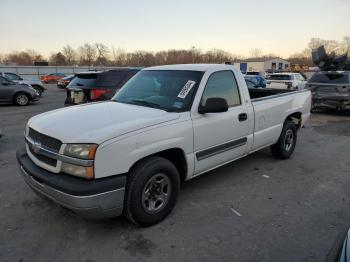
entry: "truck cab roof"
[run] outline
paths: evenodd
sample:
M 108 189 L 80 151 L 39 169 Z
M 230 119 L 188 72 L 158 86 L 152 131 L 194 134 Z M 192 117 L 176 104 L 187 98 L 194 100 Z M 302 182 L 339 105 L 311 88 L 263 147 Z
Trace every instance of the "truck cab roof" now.
M 233 65 L 223 64 L 179 64 L 175 65 L 167 65 L 150 67 L 142 70 L 173 70 L 192 71 L 201 71 L 203 72 L 211 70 L 227 70 L 232 69 L 235 67 Z

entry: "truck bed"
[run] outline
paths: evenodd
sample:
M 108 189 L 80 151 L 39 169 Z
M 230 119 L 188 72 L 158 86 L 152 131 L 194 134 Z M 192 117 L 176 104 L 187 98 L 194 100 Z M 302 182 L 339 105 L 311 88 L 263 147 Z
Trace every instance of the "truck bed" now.
M 276 142 L 281 133 L 286 116 L 290 115 L 290 112 L 295 112 L 300 115 L 301 121 L 300 126 L 303 126 L 309 116 L 309 112 L 311 105 L 311 95 L 310 91 L 306 89 L 302 90 L 274 89 L 249 89 L 255 117 L 254 120 L 254 145 L 252 149 L 254 151 Z
M 250 98 L 253 100 L 260 98 L 266 98 L 270 96 L 278 95 L 292 92 L 296 92 L 296 90 L 282 89 L 266 88 L 262 89 L 252 88 L 247 89 L 249 90 Z

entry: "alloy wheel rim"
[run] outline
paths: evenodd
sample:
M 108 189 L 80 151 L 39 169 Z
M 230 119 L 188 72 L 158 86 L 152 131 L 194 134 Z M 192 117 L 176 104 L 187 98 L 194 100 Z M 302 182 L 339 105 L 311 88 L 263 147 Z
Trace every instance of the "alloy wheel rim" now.
M 172 190 L 170 180 L 167 175 L 160 173 L 154 175 L 146 182 L 142 192 L 142 205 L 144 210 L 148 213 L 153 214 L 158 212 L 162 210 L 166 205 L 169 200 L 170 196 Z
M 19 95 L 16 100 L 18 104 L 23 105 L 27 104 L 28 100 L 27 96 L 25 95 Z

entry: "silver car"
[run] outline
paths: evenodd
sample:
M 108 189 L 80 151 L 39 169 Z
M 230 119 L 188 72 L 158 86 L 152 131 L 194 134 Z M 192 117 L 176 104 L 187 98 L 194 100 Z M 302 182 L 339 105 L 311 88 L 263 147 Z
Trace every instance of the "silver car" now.
M 27 84 L 19 84 L 12 81 L 4 77 L 0 76 L 0 103 L 10 103 L 22 106 L 28 105 L 30 102 L 35 101 L 39 99 L 39 95 L 38 91 L 37 91 L 29 85 Z
M 16 83 L 21 84 L 26 84 L 30 85 L 39 92 L 39 97 L 46 89 L 41 81 L 41 80 L 33 78 L 23 78 L 20 76 L 14 73 L 10 72 L 0 72 L 0 76 L 2 76 Z

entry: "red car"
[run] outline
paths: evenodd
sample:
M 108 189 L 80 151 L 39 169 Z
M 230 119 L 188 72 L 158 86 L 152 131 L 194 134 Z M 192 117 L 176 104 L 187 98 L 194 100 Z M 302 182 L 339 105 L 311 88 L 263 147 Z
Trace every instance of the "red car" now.
M 45 83 L 57 83 L 58 80 L 66 76 L 64 75 L 66 74 L 60 73 L 52 73 L 50 74 L 46 74 L 48 75 L 41 76 L 41 81 L 43 81 Z

